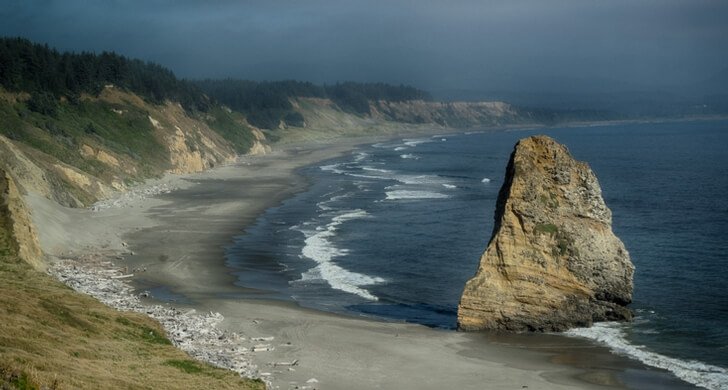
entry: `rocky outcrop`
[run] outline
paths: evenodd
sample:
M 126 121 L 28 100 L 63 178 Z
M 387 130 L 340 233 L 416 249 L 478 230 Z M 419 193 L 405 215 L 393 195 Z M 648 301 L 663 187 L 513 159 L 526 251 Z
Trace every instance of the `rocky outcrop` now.
M 270 146 L 266 144 L 266 137 L 260 129 L 254 128 L 251 127 L 251 132 L 253 136 L 254 140 L 252 145 L 250 149 L 247 154 L 250 155 L 264 155 L 270 153 L 272 150 Z
M 590 326 L 594 321 L 629 320 L 632 314 L 625 306 L 631 302 L 633 287 L 633 266 L 624 245 L 613 233 L 611 227 L 611 212 L 605 205 L 597 179 L 587 164 L 574 160 L 565 147 L 545 135 L 523 139 L 518 142 L 508 164 L 505 181 L 500 191 L 496 207 L 494 231 L 474 277 L 467 282 L 458 309 L 458 328 L 464 330 L 495 329 L 514 331 L 562 331 L 572 327 Z

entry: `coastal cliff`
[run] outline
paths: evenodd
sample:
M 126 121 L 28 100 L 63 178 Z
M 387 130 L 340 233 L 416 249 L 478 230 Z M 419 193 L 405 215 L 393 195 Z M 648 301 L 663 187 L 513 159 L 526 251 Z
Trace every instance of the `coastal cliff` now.
M 417 100 L 400 102 L 379 100 L 370 104 L 371 117 L 398 122 L 420 124 L 427 123 L 456 128 L 464 128 L 482 126 L 497 126 L 522 122 L 523 118 L 517 109 L 508 103 L 497 101 L 465 102 L 438 102 Z
M 29 217 L 29 211 L 22 198 L 12 177 L 5 170 L 0 169 L 0 222 L 7 230 L 9 234 L 3 234 L 3 238 L 0 243 L 0 250 L 9 250 L 17 254 L 18 257 L 32 266 L 37 270 L 45 270 L 45 264 L 42 260 L 42 254 L 36 231 Z
M 586 163 L 574 160 L 566 148 L 547 136 L 535 136 L 518 141 L 508 163 L 505 180 L 497 200 L 494 231 L 480 262 L 476 275 L 466 283 L 458 309 L 458 328 L 462 330 L 496 329 L 512 331 L 563 331 L 572 327 L 590 326 L 594 321 L 629 320 L 633 314 L 625 307 L 632 299 L 634 267 L 623 244 L 611 230 L 612 216 L 603 199 L 597 178 Z

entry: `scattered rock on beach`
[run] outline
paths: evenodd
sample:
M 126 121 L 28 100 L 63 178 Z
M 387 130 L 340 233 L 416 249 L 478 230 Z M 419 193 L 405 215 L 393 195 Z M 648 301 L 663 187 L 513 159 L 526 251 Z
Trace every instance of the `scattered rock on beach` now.
M 140 297 L 149 295 L 148 291 L 136 295 L 133 288 L 125 281 L 127 276 L 123 274 L 124 269 L 114 267 L 110 262 L 103 261 L 101 257 L 88 255 L 78 259 L 65 259 L 54 262 L 47 271 L 78 292 L 90 295 L 107 305 L 122 311 L 132 311 L 144 313 L 160 322 L 173 344 L 185 351 L 192 357 L 219 367 L 226 368 L 246 377 L 260 378 L 264 375 L 259 372 L 257 366 L 251 362 L 249 355 L 251 347 L 246 339 L 238 334 L 225 332 L 218 326 L 224 319 L 221 314 L 212 312 L 198 313 L 193 309 L 184 311 L 168 305 L 146 305 L 141 302 Z M 263 380 L 270 386 L 270 377 L 266 376 Z M 271 350 L 271 346 L 266 346 L 267 350 Z
M 142 187 L 137 187 L 133 188 L 128 191 L 120 193 L 117 197 L 97 202 L 91 206 L 91 211 L 99 211 L 112 208 L 122 208 L 133 207 L 139 200 L 151 197 L 156 195 L 169 193 L 176 189 L 165 183 L 165 184 L 154 185 Z

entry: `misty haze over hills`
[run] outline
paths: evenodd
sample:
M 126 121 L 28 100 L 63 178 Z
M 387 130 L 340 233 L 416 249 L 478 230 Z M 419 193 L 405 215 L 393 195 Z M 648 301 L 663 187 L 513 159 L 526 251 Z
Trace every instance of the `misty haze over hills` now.
M 543 107 L 565 110 L 604 110 L 631 116 L 655 115 L 659 116 L 700 115 L 723 114 L 728 112 L 728 67 L 722 71 L 696 83 L 677 85 L 641 85 L 605 79 L 562 79 L 558 89 L 535 81 L 521 85 L 513 84 L 509 87 L 486 89 L 453 89 L 443 88 L 430 91 L 436 99 L 448 101 L 464 100 L 468 101 L 489 100 L 504 100 L 520 106 Z
M 256 80 L 298 80 L 332 84 L 341 81 L 401 83 L 431 91 L 435 98 L 447 100 L 503 99 L 522 106 L 618 111 L 629 115 L 708 114 L 727 111 L 728 99 L 728 2 L 687 0 L 586 2 L 574 0 L 544 1 L 385 1 L 219 1 L 214 3 L 160 0 L 136 3 L 114 2 L 92 3 L 75 1 L 13 1 L 1 8 L 1 36 L 21 36 L 63 50 L 101 52 L 107 50 L 161 64 L 185 79 L 230 78 Z

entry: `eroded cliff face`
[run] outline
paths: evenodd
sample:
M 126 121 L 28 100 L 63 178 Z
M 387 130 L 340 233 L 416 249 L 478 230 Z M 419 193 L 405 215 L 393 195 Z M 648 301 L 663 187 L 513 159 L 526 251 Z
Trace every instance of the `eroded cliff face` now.
M 247 154 L 255 156 L 269 154 L 273 149 L 267 144 L 267 140 L 263 132 L 259 129 L 250 126 L 252 134 L 254 138 L 253 144 Z
M 35 229 L 29 218 L 29 212 L 12 177 L 5 170 L 0 169 L 0 217 L 2 224 L 8 228 L 11 237 L 4 237 L 3 239 L 8 241 L 1 244 L 0 247 L 7 245 L 12 246 L 20 258 L 39 270 L 43 270 L 46 267 L 42 260 L 42 254 Z
M 371 116 L 375 118 L 408 123 L 431 123 L 449 127 L 494 126 L 519 122 L 519 114 L 510 104 L 496 101 L 488 102 L 431 102 L 416 100 L 399 102 L 389 101 L 378 101 L 370 103 Z
M 475 276 L 467 282 L 458 309 L 458 328 L 464 330 L 497 329 L 513 331 L 562 331 L 571 327 L 590 326 L 594 321 L 631 320 L 631 312 L 625 307 L 632 299 L 634 269 L 624 245 L 613 233 L 611 227 L 611 212 L 602 200 L 600 185 L 587 163 L 575 161 L 564 146 L 545 136 L 525 138 L 518 142 L 508 164 L 505 181 L 500 191 L 495 212 L 495 228 Z
M 401 101 L 369 101 L 369 114 L 357 114 L 346 111 L 329 99 L 322 98 L 301 97 L 290 100 L 294 110 L 303 116 L 304 120 L 302 127 L 284 126 L 274 132 L 282 143 L 319 141 L 343 137 L 362 136 L 395 136 L 423 131 L 431 132 L 436 129 L 450 130 L 456 128 L 479 128 L 530 123 L 529 119 L 525 117 L 514 107 L 507 103 L 495 101 L 489 102 L 436 102 L 419 100 Z
M 157 107 L 150 111 L 149 119 L 157 132 L 157 137 L 167 149 L 171 167 L 167 171 L 173 173 L 181 173 L 200 172 L 220 164 L 233 162 L 237 155 L 233 148 L 219 135 L 203 122 L 189 117 L 178 103 L 167 102 L 165 105 Z
M 97 97 L 83 95 L 81 99 L 91 111 L 78 117 L 48 118 L 47 123 L 73 120 L 81 124 L 88 123 L 89 130 L 80 134 L 69 134 L 57 126 L 41 126 L 27 118 L 16 118 L 15 122 L 8 120 L 6 133 L 27 133 L 33 136 L 0 136 L 0 168 L 10 172 L 21 193 L 33 192 L 53 200 L 64 206 L 83 207 L 110 196 L 117 191 L 124 191 L 140 181 L 166 173 L 187 173 L 198 172 L 220 165 L 234 162 L 238 155 L 234 145 L 211 127 L 212 120 L 191 116 L 177 103 L 151 104 L 133 94 L 108 85 Z M 250 132 L 253 139 L 248 154 L 263 154 L 270 151 L 265 134 L 241 122 L 236 132 Z M 130 133 L 116 138 L 94 133 L 93 124 L 102 119 L 107 126 L 120 134 Z M 24 96 L 6 92 L 0 96 L 0 103 L 15 104 Z M 144 143 L 152 147 L 140 146 L 139 135 L 149 134 Z M 122 126 L 131 122 L 132 132 Z M 27 142 L 31 138 L 35 139 L 35 143 Z M 13 127 L 24 128 L 18 132 Z M 11 120 L 11 114 L 5 113 Z

